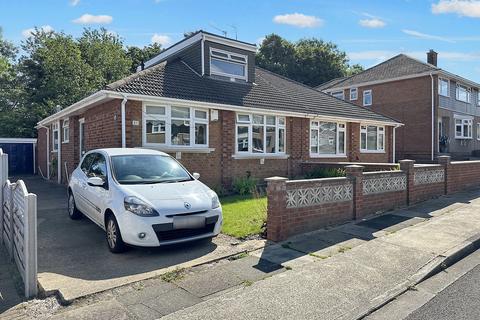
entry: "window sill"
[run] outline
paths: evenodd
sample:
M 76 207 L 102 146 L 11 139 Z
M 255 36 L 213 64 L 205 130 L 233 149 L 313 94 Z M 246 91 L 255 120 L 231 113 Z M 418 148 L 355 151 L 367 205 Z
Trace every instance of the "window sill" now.
M 310 158 L 347 158 L 347 155 L 345 154 L 309 154 Z
M 365 105 L 364 103 L 363 107 L 371 107 L 373 105 L 371 104 Z
M 470 137 L 455 137 L 455 139 L 460 140 L 471 140 L 474 138 Z
M 447 98 L 451 98 L 450 97 L 449 95 L 446 95 L 439 93 L 439 97 L 440 96 Z
M 385 150 L 362 150 L 359 152 L 364 153 L 380 154 L 385 154 Z
M 458 99 L 456 99 L 456 101 L 468 104 L 472 103 L 470 101 L 466 101 Z
M 66 144 L 70 142 L 68 141 L 62 141 L 62 144 Z
M 286 154 L 241 154 L 237 153 L 233 155 L 232 154 L 232 158 L 237 159 L 288 159 L 290 155 Z
M 149 145 L 145 145 L 139 148 L 144 149 L 149 149 L 161 151 L 168 153 L 169 152 L 174 152 L 195 153 L 210 153 L 215 151 L 215 148 L 201 147 L 193 147 L 187 146 L 189 147 L 173 146 L 167 146 Z

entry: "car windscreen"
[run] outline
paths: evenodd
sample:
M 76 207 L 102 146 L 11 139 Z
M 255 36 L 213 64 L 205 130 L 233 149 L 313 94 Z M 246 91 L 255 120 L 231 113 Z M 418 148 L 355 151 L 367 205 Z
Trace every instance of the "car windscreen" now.
M 189 174 L 177 161 L 170 157 L 159 155 L 120 155 L 118 156 L 111 156 L 113 173 L 117 181 L 121 184 L 145 184 L 166 183 L 187 181 L 194 180 Z

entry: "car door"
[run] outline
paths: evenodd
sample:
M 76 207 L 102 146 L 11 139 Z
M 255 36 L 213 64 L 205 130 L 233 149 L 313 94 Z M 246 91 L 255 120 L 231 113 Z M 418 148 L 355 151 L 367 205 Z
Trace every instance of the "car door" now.
M 89 215 L 94 222 L 101 226 L 104 224 L 103 217 L 103 211 L 106 206 L 106 202 L 109 198 L 108 187 L 108 180 L 107 163 L 106 158 L 103 154 L 97 153 L 90 167 L 87 177 L 100 177 L 105 181 L 105 185 L 101 187 L 99 186 L 92 186 L 87 184 L 85 196 L 88 205 Z
M 77 208 L 83 213 L 89 216 L 89 206 L 87 203 L 86 197 L 87 181 L 88 175 L 91 165 L 97 154 L 95 153 L 90 153 L 85 156 L 80 166 L 80 170 L 76 172 L 72 177 L 73 181 L 72 188 Z

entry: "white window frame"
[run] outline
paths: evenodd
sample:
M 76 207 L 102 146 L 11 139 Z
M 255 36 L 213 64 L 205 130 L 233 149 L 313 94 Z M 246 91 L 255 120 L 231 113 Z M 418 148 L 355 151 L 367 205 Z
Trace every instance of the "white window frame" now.
M 209 109 L 198 108 L 182 105 L 169 105 L 150 103 L 143 103 L 142 144 L 145 147 L 165 147 L 173 149 L 201 149 L 201 148 L 208 149 L 209 143 Z M 190 145 L 180 145 L 172 144 L 171 133 L 171 120 L 182 120 L 189 121 L 190 133 Z M 161 121 L 165 121 L 165 143 L 155 143 L 147 142 L 146 124 L 148 120 Z M 196 144 L 195 137 L 195 124 L 197 123 L 206 124 L 206 144 Z M 190 115 L 189 119 L 171 118 L 171 107 L 190 108 Z M 165 107 L 165 115 L 155 114 L 147 114 L 147 107 Z M 195 110 L 206 112 L 206 119 L 196 118 L 195 115 Z
M 368 90 L 363 90 L 363 106 L 371 106 L 373 103 L 373 97 L 372 90 L 370 89 Z M 368 105 L 365 100 L 365 99 L 367 92 L 370 96 L 370 102 Z
M 69 119 L 64 119 L 62 125 L 62 143 L 69 143 L 69 137 L 70 133 L 69 126 Z
M 457 83 L 456 88 L 456 100 L 467 103 L 470 103 L 471 99 L 471 88 L 467 86 L 460 84 Z M 459 94 L 459 88 L 461 88 L 465 89 L 467 95 L 466 96 L 466 100 L 464 100 L 460 99 Z
M 350 101 L 356 101 L 358 98 L 358 88 L 351 88 L 350 91 Z
M 232 80 L 238 79 L 247 81 L 248 77 L 248 56 L 246 55 L 231 52 L 211 47 L 210 48 L 209 62 L 210 64 L 210 75 L 216 75 L 230 78 Z M 224 61 L 240 65 L 244 67 L 244 76 L 235 75 L 221 72 L 212 71 L 212 59 Z M 230 58 L 233 56 L 244 58 L 245 62 L 243 63 L 240 61 Z M 227 57 L 215 56 L 214 51 L 228 55 Z
M 439 95 L 446 97 L 450 97 L 450 80 L 448 79 L 439 77 L 438 84 L 438 91 Z M 441 85 L 442 82 L 446 82 L 447 84 L 447 93 L 445 94 L 444 95 L 441 91 L 442 86 Z
M 235 153 L 238 155 L 242 155 L 253 156 L 257 157 L 260 155 L 265 156 L 286 155 L 286 138 L 287 134 L 286 125 L 286 117 L 282 116 L 277 116 L 269 114 L 236 112 L 235 117 Z M 264 133 L 263 140 L 263 152 L 253 152 L 253 126 L 263 126 L 264 127 L 263 132 Z M 248 151 L 238 151 L 238 127 L 248 127 Z M 267 127 L 275 127 L 275 153 L 266 153 L 266 147 Z M 283 143 L 284 147 L 284 151 L 279 152 L 279 133 L 280 129 L 284 129 L 284 139 Z M 253 119 L 254 115 L 259 116 L 263 116 L 263 124 L 254 124 Z M 266 122 L 266 116 L 271 116 L 275 117 L 275 125 L 268 125 Z M 250 120 L 239 120 L 240 116 L 248 116 Z M 283 124 L 279 124 L 281 119 L 283 119 Z
M 455 123 L 454 131 L 455 129 L 455 139 L 468 139 L 466 140 L 472 139 L 473 133 L 473 118 L 470 118 L 458 116 L 454 116 Z M 457 133 L 457 121 L 460 121 L 461 131 L 460 129 L 461 134 L 459 136 Z M 467 131 L 465 134 L 464 126 L 467 125 Z
M 59 128 L 59 124 L 60 123 L 56 122 L 52 124 L 52 152 L 57 151 L 58 151 L 59 143 L 60 143 Z M 55 132 L 57 136 L 57 144 L 55 144 Z
M 361 124 L 360 127 L 360 151 L 363 153 L 385 153 L 386 134 L 386 130 L 384 126 L 373 125 Z M 369 126 L 376 127 L 377 129 L 377 146 L 376 150 L 372 150 L 368 149 L 368 127 L 371 127 Z M 367 148 L 362 148 L 362 138 L 364 134 L 365 136 L 365 147 Z M 383 135 L 383 140 L 382 138 L 383 145 L 381 146 L 379 145 L 381 135 Z
M 344 91 L 342 90 L 338 91 L 335 91 L 331 93 L 332 96 L 339 99 L 344 100 L 345 100 Z
M 310 121 L 309 136 L 309 147 L 308 145 L 310 157 L 315 158 L 329 158 L 342 157 L 346 157 L 347 137 L 347 129 L 346 131 L 347 124 L 344 122 L 326 121 L 313 119 Z M 312 131 L 317 130 L 317 137 L 319 137 L 320 123 L 336 123 L 336 149 L 335 154 L 321 153 L 319 151 L 319 143 L 317 139 L 317 152 L 311 152 L 312 142 Z M 344 152 L 340 154 L 339 149 L 340 145 L 339 142 L 339 138 L 340 132 L 344 132 L 344 142 L 343 146 Z

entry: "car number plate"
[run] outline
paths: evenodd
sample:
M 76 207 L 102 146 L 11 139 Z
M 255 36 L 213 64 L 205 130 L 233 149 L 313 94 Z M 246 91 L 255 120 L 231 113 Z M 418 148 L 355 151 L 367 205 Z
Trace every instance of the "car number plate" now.
M 199 216 L 175 216 L 173 219 L 173 225 L 174 229 L 193 229 L 204 228 L 205 226 L 205 217 Z

